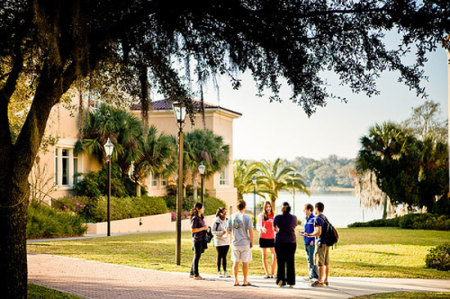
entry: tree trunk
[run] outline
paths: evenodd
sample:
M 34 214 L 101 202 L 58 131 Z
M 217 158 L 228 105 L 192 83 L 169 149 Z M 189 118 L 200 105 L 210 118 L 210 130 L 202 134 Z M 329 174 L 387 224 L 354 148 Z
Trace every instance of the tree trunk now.
M 198 196 L 198 187 L 197 172 L 193 172 L 195 173 L 192 173 L 192 178 L 193 194 L 193 199 L 196 203 L 197 202 Z
M 387 203 L 388 199 L 387 198 L 387 194 L 384 194 L 383 210 L 383 214 L 382 219 L 386 219 L 387 217 Z
M 137 197 L 141 197 L 141 185 L 138 183 L 136 186 L 136 195 Z

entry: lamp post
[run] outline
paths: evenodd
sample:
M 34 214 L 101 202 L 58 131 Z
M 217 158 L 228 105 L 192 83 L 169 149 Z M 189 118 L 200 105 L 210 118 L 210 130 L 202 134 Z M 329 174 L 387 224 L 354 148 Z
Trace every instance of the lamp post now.
M 254 186 L 254 206 L 253 213 L 254 211 L 253 215 L 254 213 L 253 222 L 253 226 L 257 225 L 256 224 L 256 186 L 257 180 L 256 176 L 253 176 L 252 178 L 252 182 Z
M 204 202 L 204 188 L 203 190 L 204 186 L 204 180 L 205 166 L 201 163 L 198 168 L 199 172 L 201 176 L 201 203 L 203 206 Z
M 110 225 L 110 207 L 111 187 L 111 159 L 114 147 L 113 143 L 109 140 L 111 139 L 109 137 L 104 145 L 105 151 L 108 161 L 108 186 L 107 207 L 107 236 L 111 236 Z
M 177 193 L 176 212 L 177 216 L 176 221 L 176 264 L 180 266 L 181 260 L 181 221 L 182 199 L 183 191 L 182 187 L 183 167 L 183 127 L 186 114 L 186 108 L 182 102 L 173 103 L 173 108 L 175 116 L 179 130 L 178 135 L 178 145 L 179 150 L 178 155 L 178 184 Z

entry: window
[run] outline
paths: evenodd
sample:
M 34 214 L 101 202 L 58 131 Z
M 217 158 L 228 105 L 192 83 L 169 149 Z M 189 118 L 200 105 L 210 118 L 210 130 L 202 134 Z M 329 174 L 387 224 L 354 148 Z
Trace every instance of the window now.
M 80 167 L 80 160 L 78 155 L 74 153 L 73 148 L 55 147 L 55 168 L 54 166 L 55 173 L 55 185 L 61 188 L 71 188 L 78 182 L 78 178 L 74 175 L 81 172 Z
M 99 93 L 94 91 L 90 91 L 86 92 L 85 97 L 86 98 L 89 100 L 89 106 L 94 109 L 99 109 L 102 103 L 102 99 Z
M 225 168 L 224 169 L 220 174 L 219 183 L 221 186 L 228 185 L 228 170 L 229 169 Z
M 161 186 L 166 186 L 167 184 L 167 179 L 163 178 L 161 180 Z
M 152 186 L 158 186 L 158 182 L 159 176 L 158 174 L 154 174 L 153 176 L 152 174 Z

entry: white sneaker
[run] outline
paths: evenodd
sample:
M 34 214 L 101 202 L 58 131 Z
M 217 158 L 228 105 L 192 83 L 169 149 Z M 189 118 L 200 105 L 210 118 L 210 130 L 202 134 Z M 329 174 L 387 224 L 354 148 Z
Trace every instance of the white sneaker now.
M 230 278 L 232 276 L 226 272 L 224 272 L 223 277 L 228 278 Z
M 217 274 L 219 278 L 220 278 L 224 277 L 221 272 L 221 270 L 220 272 L 219 270 Z

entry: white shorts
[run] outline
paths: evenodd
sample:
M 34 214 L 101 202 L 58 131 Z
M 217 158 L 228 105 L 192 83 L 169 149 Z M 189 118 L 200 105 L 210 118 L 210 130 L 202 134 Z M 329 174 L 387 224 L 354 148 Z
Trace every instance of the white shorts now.
M 232 247 L 232 251 L 231 260 L 234 262 L 250 262 L 252 259 L 252 250 L 249 245 L 245 246 L 234 246 Z

